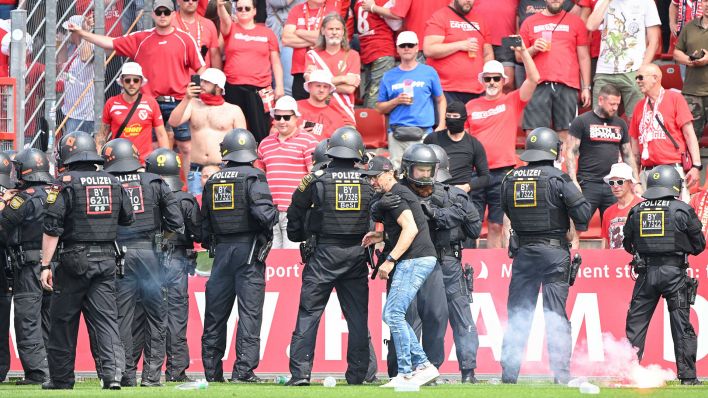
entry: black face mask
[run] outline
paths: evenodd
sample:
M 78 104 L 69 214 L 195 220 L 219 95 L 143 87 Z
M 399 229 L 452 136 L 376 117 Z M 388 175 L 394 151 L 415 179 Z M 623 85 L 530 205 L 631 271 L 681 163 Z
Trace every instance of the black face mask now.
M 462 132 L 464 129 L 465 118 L 457 118 L 453 119 L 449 118 L 446 118 L 446 124 L 448 131 L 454 134 Z

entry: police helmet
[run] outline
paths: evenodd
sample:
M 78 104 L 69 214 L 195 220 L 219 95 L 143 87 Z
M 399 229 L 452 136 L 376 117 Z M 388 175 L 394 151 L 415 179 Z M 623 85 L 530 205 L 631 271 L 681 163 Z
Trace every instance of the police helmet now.
M 11 175 L 13 171 L 13 167 L 11 157 L 6 153 L 0 153 L 0 186 L 8 189 L 16 187 L 12 182 Z
M 241 128 L 237 128 L 227 133 L 220 145 L 221 156 L 224 161 L 231 161 L 239 163 L 250 163 L 254 161 L 258 158 L 257 153 L 257 143 L 252 133 L 245 129 Z
M 122 138 L 116 138 L 105 144 L 102 149 L 102 155 L 105 160 L 104 166 L 104 170 L 111 173 L 133 172 L 142 167 L 139 158 L 139 153 L 137 147 L 129 140 Z
M 434 184 L 434 177 L 436 173 L 437 164 L 439 163 L 434 150 L 425 144 L 416 143 L 407 148 L 404 152 L 402 157 L 401 166 L 404 177 L 415 184 L 421 186 Z M 420 166 L 423 165 L 432 167 L 430 177 L 426 177 L 418 179 L 414 178 L 413 170 L 415 166 Z
M 320 170 L 324 168 L 328 164 L 331 159 L 326 153 L 327 152 L 328 140 L 324 140 L 319 142 L 314 151 L 312 155 L 313 170 Z
M 539 127 L 530 132 L 526 139 L 525 150 L 520 156 L 520 159 L 526 162 L 531 162 L 547 160 L 555 160 L 559 157 L 561 142 L 557 133 L 552 129 L 544 127 Z
M 97 154 L 95 141 L 91 135 L 80 131 L 75 131 L 68 134 L 61 139 L 58 154 L 62 166 L 80 162 L 96 164 L 104 164 L 104 159 Z
M 667 197 L 677 197 L 680 195 L 682 187 L 682 179 L 679 173 L 674 167 L 667 165 L 660 165 L 653 168 L 648 174 L 646 191 L 641 195 L 646 199 L 657 199 Z
M 428 144 L 428 147 L 432 148 L 439 162 L 435 175 L 435 182 L 444 182 L 450 180 L 452 177 L 449 171 L 449 160 L 448 156 L 446 152 L 441 146 L 434 144 Z
M 361 161 L 364 156 L 365 147 L 361 135 L 354 127 L 348 126 L 344 126 L 335 130 L 329 139 L 326 154 L 332 158 L 343 159 L 350 159 L 358 161 Z
M 172 191 L 181 191 L 184 185 L 180 177 L 181 161 L 178 155 L 172 150 L 165 148 L 158 148 L 151 153 L 145 160 L 146 167 L 146 171 L 152 173 L 160 175 L 169 186 Z
M 36 182 L 42 182 L 49 183 L 54 180 L 49 172 L 49 162 L 45 153 L 38 149 L 33 148 L 29 148 L 21 151 L 16 155 L 13 161 L 18 179 L 23 181 Z

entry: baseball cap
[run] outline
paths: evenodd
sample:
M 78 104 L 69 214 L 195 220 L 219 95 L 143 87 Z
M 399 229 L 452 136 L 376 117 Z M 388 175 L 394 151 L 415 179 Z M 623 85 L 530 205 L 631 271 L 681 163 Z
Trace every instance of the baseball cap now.
M 318 69 L 312 71 L 309 76 L 309 80 L 304 84 L 305 91 L 309 93 L 309 83 L 315 82 L 329 84 L 331 92 L 337 88 L 332 84 L 332 74 L 325 70 Z
M 485 74 L 500 74 L 504 79 L 508 79 L 507 75 L 504 72 L 504 67 L 501 62 L 495 60 L 491 60 L 484 63 L 483 71 L 478 74 L 478 80 L 482 83 L 484 83 L 483 78 Z
M 122 67 L 120 76 L 131 75 L 140 76 L 143 80 L 143 84 L 147 82 L 147 78 L 143 74 L 141 65 L 135 62 L 125 62 Z
M 200 79 L 215 84 L 223 90 L 225 89 L 226 76 L 221 70 L 214 68 L 208 68 L 201 74 Z
M 398 46 L 402 44 L 417 44 L 419 43 L 418 38 L 415 32 L 411 31 L 404 31 L 399 34 L 397 38 L 396 45 Z
M 381 156 L 374 156 L 367 164 L 369 169 L 365 170 L 361 170 L 361 174 L 369 176 L 375 176 L 380 174 L 384 172 L 393 171 L 394 169 L 393 165 L 389 159 L 385 157 Z
M 289 96 L 283 96 L 277 100 L 274 107 L 271 111 L 271 116 L 273 116 L 276 110 L 286 111 L 290 111 L 294 112 L 295 116 L 300 117 L 301 115 L 298 110 L 297 102 L 293 97 Z
M 633 183 L 637 183 L 636 179 L 632 176 L 632 167 L 625 163 L 621 162 L 620 163 L 616 163 L 612 165 L 610 173 L 602 179 L 605 183 L 609 183 L 609 180 L 613 178 L 619 178 L 630 181 Z
M 174 11 L 174 4 L 172 0 L 155 0 L 153 6 L 153 11 L 157 10 L 160 7 L 164 7 L 170 10 L 170 11 Z
M 446 113 L 456 113 L 460 114 L 460 119 L 464 119 L 463 120 L 467 118 L 467 113 L 466 109 L 465 104 L 459 101 L 453 101 L 447 104 Z
M 61 26 L 66 30 L 68 30 L 68 26 L 70 22 L 81 27 L 85 18 L 81 15 L 73 15 L 67 20 L 63 22 Z

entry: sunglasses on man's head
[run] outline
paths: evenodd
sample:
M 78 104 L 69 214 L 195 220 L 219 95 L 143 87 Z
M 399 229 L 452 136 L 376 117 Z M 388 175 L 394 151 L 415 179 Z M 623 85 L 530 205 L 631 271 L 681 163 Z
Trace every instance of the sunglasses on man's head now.
M 235 9 L 239 12 L 250 12 L 252 9 L 252 7 L 244 6 L 239 6 Z
M 154 15 L 159 16 L 170 16 L 172 12 L 172 11 L 166 8 L 159 8 L 153 12 L 156 14 Z
M 609 180 L 608 183 L 611 186 L 623 186 L 625 181 L 626 180 Z
M 287 121 L 291 121 L 290 120 L 293 115 L 274 115 L 274 119 L 277 121 L 283 120 Z
M 406 48 L 411 49 L 409 48 L 413 48 L 418 44 L 411 43 L 403 43 L 398 45 L 399 48 Z
M 139 83 L 141 79 L 139 78 L 124 78 L 123 81 L 126 84 L 134 83 L 135 84 Z
M 488 83 L 492 81 L 496 82 L 500 82 L 502 78 L 501 76 L 484 76 L 483 79 L 485 83 Z

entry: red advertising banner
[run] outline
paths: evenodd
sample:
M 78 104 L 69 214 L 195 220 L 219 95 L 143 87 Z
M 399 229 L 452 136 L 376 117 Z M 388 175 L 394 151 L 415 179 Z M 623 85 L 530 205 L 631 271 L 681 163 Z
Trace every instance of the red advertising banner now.
M 634 283 L 631 277 L 630 255 L 620 250 L 582 250 L 583 264 L 575 285 L 571 288 L 566 310 L 572 326 L 573 355 L 572 370 L 574 374 L 612 376 L 631 357 L 618 351 L 625 334 L 625 319 Z M 267 261 L 267 282 L 261 334 L 261 363 L 256 371 L 266 373 L 288 373 L 289 345 L 298 309 L 302 267 L 298 250 L 272 250 Z M 469 304 L 479 332 L 478 374 L 500 374 L 501 347 L 506 324 L 506 303 L 512 267 L 505 250 L 464 250 L 463 263 L 470 263 L 475 269 L 474 303 Z M 347 327 L 334 291 L 331 296 L 319 327 L 313 372 L 343 373 L 346 368 L 346 349 Z M 700 333 L 708 327 L 708 253 L 690 259 L 689 274 L 700 281 L 698 296 L 690 317 L 698 335 L 698 377 L 708 377 L 708 332 Z M 649 330 L 643 364 L 653 364 L 675 371 L 674 357 L 667 309 L 664 300 L 660 300 Z M 203 325 L 205 277 L 190 277 L 188 345 L 191 357 L 190 372 L 202 371 L 201 338 Z M 541 297 L 539 298 L 522 369 L 522 375 L 549 375 Z M 385 281 L 370 281 L 369 326 L 379 362 L 379 370 L 385 371 L 386 347 L 382 341 L 389 338 L 388 327 L 380 320 L 385 297 Z M 94 363 L 90 353 L 86 328 L 82 321 L 79 338 L 76 371 L 94 371 Z M 234 362 L 237 313 L 236 302 L 228 323 L 227 346 L 224 367 L 228 374 Z M 440 369 L 442 373 L 458 373 L 458 366 L 451 332 L 449 328 L 445 341 L 447 359 Z M 21 366 L 15 347 L 14 329 L 11 333 L 12 370 L 21 371 Z

